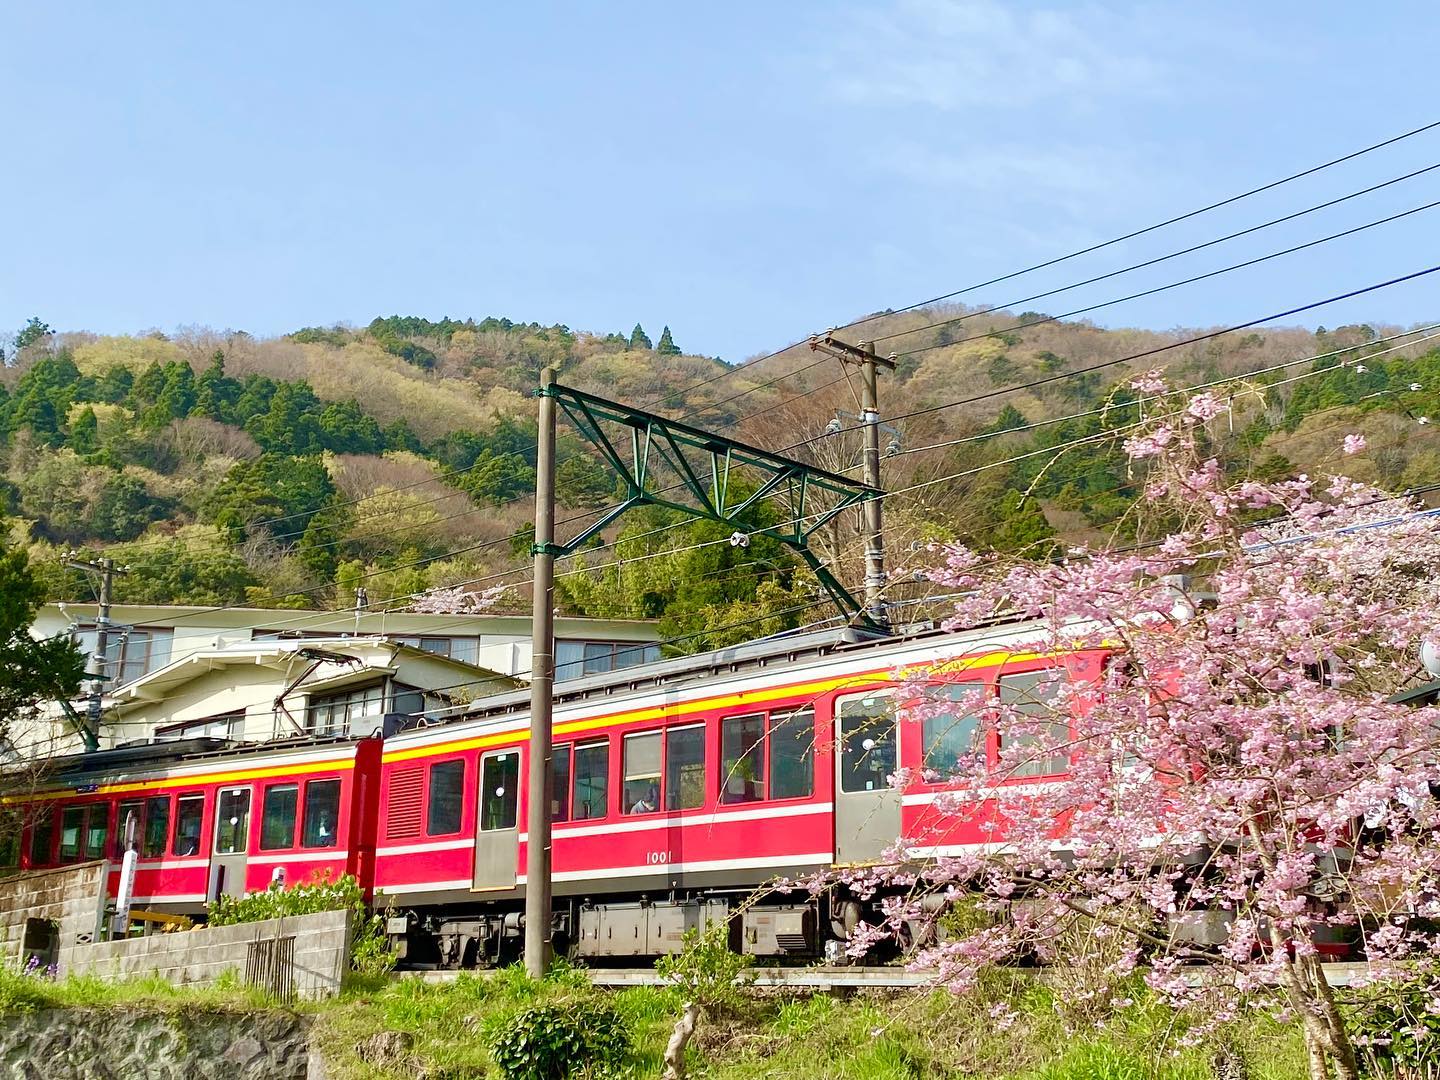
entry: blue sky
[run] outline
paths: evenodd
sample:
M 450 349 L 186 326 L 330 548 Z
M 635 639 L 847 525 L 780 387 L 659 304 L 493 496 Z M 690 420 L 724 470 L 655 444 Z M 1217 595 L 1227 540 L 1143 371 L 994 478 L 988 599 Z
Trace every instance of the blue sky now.
M 1424 51 L 1410 49 L 1435 27 L 1434 7 L 1418 3 L 1003 3 L 987 0 L 750 3 L 44 4 L 0 0 L 3 252 L 0 268 L 0 329 L 13 330 L 34 313 L 59 328 L 122 333 L 195 324 L 266 334 L 384 314 L 504 316 L 603 331 L 669 323 L 681 347 L 735 361 L 878 308 L 908 304 L 1094 242 L 1440 118 Z M 1241 321 L 1440 262 L 1440 209 L 1296 256 L 1096 314 L 1104 325 L 1209 326 Z M 964 299 L 995 304 L 1150 257 L 1440 161 L 1440 130 L 1198 220 Z M 1218 249 L 1032 306 L 1057 312 L 1244 259 L 1438 199 L 1436 173 Z M 1440 316 L 1435 277 L 1316 312 L 1308 323 L 1415 322 Z

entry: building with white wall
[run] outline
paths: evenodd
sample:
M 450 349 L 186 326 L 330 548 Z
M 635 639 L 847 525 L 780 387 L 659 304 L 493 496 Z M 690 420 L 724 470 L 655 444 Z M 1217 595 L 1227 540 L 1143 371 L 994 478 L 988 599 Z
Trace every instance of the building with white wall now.
M 230 607 L 113 605 L 105 657 L 95 661 L 97 605 L 49 603 L 42 608 L 31 631 L 37 638 L 70 633 L 107 677 L 101 743 L 105 748 L 127 742 L 206 735 L 252 740 L 341 732 L 368 734 L 384 714 L 429 712 L 526 683 L 531 665 L 530 618 L 518 615 L 295 611 Z M 649 622 L 558 617 L 556 621 L 557 680 L 597 674 L 659 659 L 657 627 Z M 57 709 L 33 729 L 12 734 L 15 750 L 24 756 L 48 756 L 82 749 L 74 723 Z

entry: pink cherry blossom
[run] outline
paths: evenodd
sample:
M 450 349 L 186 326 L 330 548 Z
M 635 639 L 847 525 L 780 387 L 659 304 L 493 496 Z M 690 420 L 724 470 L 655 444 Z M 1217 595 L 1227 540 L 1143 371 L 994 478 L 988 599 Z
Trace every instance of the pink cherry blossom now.
M 1362 434 L 1347 434 L 1344 439 L 1342 448 L 1345 455 L 1353 455 L 1361 452 L 1366 449 L 1366 437 Z
M 1061 658 L 1026 702 L 988 699 L 983 720 L 996 735 L 978 750 L 899 769 L 897 783 L 943 778 L 930 812 L 884 863 L 814 878 L 811 890 L 840 889 L 872 906 L 849 943 L 862 956 L 887 935 L 915 943 L 908 963 L 958 992 L 969 988 L 986 966 L 1025 956 L 1051 957 L 1067 934 L 1130 942 L 1107 963 L 1115 979 L 1135 968 L 1141 943 L 1149 955 L 1144 980 L 1176 1006 L 1195 1007 L 1217 1024 L 1259 1006 L 1296 1019 L 1316 1060 L 1348 1080 L 1358 1076 L 1354 1048 L 1328 990 L 1321 959 L 1342 940 L 1376 963 L 1440 953 L 1440 939 L 1416 919 L 1440 916 L 1440 807 L 1429 786 L 1440 770 L 1440 729 L 1431 710 L 1389 701 L 1417 671 L 1420 647 L 1440 623 L 1440 519 L 1405 500 L 1345 477 L 1232 482 L 1217 460 L 1202 458 L 1188 432 L 1226 407 L 1216 395 L 1204 395 L 1151 421 L 1124 443 L 1156 512 L 1179 524 L 1157 543 L 1132 551 L 1073 550 L 1060 562 L 1027 562 L 951 547 L 930 580 L 964 590 L 946 627 L 969 630 L 1011 619 L 1010 650 Z M 953 716 L 943 664 L 902 674 L 905 722 Z M 947 938 L 922 932 L 937 919 L 935 898 L 972 897 L 995 917 L 991 925 Z M 948 836 L 968 830 L 969 847 L 916 868 L 912 849 L 943 850 Z M 1090 649 L 1111 657 L 1098 671 L 1068 665 Z M 1196 960 L 1208 961 L 1210 977 L 1194 978 Z M 1148 374 L 1133 385 L 1155 393 Z M 1053 778 L 1036 782 L 1037 761 Z

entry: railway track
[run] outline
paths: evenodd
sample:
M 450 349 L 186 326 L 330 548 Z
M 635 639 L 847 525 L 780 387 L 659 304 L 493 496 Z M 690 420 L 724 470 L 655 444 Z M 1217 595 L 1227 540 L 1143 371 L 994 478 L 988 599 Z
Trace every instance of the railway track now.
M 827 990 L 860 989 L 925 989 L 934 985 L 933 975 L 885 967 L 756 967 L 751 969 L 754 986 L 800 988 Z M 595 986 L 615 987 L 663 985 L 663 981 L 652 968 L 584 968 Z M 1369 977 L 1368 963 L 1325 963 L 1324 968 L 1329 984 L 1336 987 L 1348 986 Z M 417 978 L 430 983 L 453 982 L 461 972 L 448 971 L 413 971 L 397 973 L 397 978 Z M 1194 978 L 1198 983 L 1206 969 L 1197 966 Z

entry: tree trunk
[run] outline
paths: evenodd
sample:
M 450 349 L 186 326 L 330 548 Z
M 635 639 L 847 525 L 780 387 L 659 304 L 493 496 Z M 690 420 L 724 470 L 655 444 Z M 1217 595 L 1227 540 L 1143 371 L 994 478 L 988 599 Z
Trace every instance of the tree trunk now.
M 664 1056 L 664 1069 L 661 1080 L 685 1080 L 684 1051 L 694 1033 L 701 1010 L 699 1004 L 691 1002 L 685 1004 L 681 1018 L 677 1022 L 667 1045 Z

